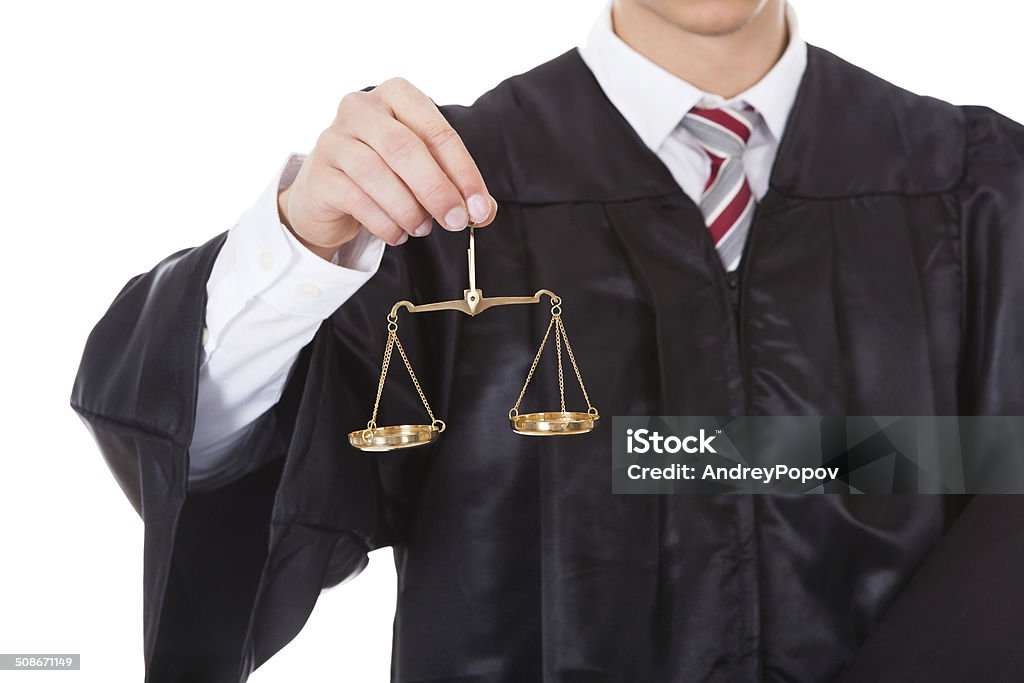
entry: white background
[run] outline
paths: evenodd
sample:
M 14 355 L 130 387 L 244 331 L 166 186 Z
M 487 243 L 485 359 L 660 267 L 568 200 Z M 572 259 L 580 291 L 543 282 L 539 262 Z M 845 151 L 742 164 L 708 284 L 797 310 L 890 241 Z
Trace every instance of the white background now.
M 0 652 L 82 653 L 81 672 L 0 672 L 0 681 L 142 681 L 142 524 L 114 482 L 83 426 L 66 405 L 85 336 L 124 282 L 175 250 L 203 242 L 234 224 L 290 151 L 306 151 L 329 121 L 342 94 L 399 74 L 406 77 L 438 101 L 467 103 L 501 79 L 547 60 L 582 40 L 605 0 L 434 1 L 142 2 L 46 0 L 5 4 L 0 13 L 0 284 L 4 303 L 0 358 L 0 417 L 4 440 L 0 456 Z M 958 103 L 984 103 L 1024 121 L 1020 20 L 1017 3 L 867 0 L 818 2 L 802 0 L 796 5 L 804 38 L 905 87 Z M 324 593 L 301 635 L 250 678 L 254 681 L 388 681 L 395 573 L 389 551 L 379 551 L 358 580 Z

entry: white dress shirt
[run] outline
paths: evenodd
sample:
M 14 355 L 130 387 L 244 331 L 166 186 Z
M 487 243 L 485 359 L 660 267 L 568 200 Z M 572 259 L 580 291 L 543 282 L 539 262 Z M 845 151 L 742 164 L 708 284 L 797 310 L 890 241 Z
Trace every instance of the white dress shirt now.
M 207 282 L 206 326 L 203 338 L 204 356 L 200 369 L 195 434 L 190 448 L 189 485 L 192 490 L 210 489 L 232 481 L 262 464 L 250 455 L 271 449 L 238 447 L 258 432 L 254 425 L 277 403 L 301 349 L 308 344 L 321 324 L 376 272 L 386 245 L 366 232 L 344 246 L 330 263 L 303 247 L 279 220 L 277 193 L 291 183 L 304 157 L 291 154 L 255 204 L 230 231 Z M 661 68 L 631 48 L 613 32 L 610 4 L 601 14 L 579 52 L 606 95 L 647 146 L 659 156 L 686 194 L 698 204 L 710 170 L 710 161 L 699 144 L 679 123 L 691 107 L 747 103 L 762 115 L 744 152 L 743 163 L 752 190 L 759 199 L 766 193 L 772 165 L 806 64 L 806 46 L 799 36 L 795 12 L 788 6 L 789 45 L 772 69 L 755 85 L 730 100 L 703 91 Z

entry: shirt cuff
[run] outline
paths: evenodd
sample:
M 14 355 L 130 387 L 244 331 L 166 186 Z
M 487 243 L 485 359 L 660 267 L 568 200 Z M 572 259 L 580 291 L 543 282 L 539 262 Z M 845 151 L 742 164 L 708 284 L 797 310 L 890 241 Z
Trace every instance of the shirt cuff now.
M 277 204 L 278 193 L 291 184 L 305 156 L 292 154 L 252 208 L 244 215 L 230 232 L 225 247 L 232 250 L 239 285 L 245 298 L 259 298 L 282 313 L 321 319 L 326 319 L 377 272 L 386 243 L 365 230 L 340 249 L 331 262 L 324 260 L 305 247 L 281 222 Z

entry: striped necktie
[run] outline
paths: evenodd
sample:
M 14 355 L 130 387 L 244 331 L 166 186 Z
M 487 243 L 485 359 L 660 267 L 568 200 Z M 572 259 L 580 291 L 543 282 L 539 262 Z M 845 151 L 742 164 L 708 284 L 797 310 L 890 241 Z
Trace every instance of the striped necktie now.
M 738 266 L 754 212 L 756 202 L 745 174 L 742 155 L 759 115 L 752 109 L 723 107 L 713 109 L 693 108 L 683 117 L 682 126 L 694 136 L 711 160 L 711 171 L 700 200 L 700 208 L 714 244 L 726 271 L 732 271 Z

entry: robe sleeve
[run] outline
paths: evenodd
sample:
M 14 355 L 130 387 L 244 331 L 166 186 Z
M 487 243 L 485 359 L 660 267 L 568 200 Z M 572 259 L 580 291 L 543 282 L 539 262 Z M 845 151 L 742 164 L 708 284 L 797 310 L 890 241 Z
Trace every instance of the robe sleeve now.
M 975 494 L 871 634 L 840 679 L 841 683 L 904 681 L 1019 681 L 1024 671 L 1024 495 Z M 959 192 L 963 309 L 959 404 L 960 415 L 1024 416 L 1024 128 L 988 109 L 965 107 L 967 131 L 966 168 Z M 1017 451 L 997 453 L 1004 464 L 1021 456 L 1024 434 L 1020 420 L 996 421 L 970 437 L 977 452 L 995 450 L 986 444 L 1017 444 Z M 998 477 L 988 470 L 971 472 L 967 462 L 967 478 L 983 490 L 998 490 Z
M 91 432 L 112 473 L 144 523 L 143 621 L 146 681 L 240 681 L 293 638 L 303 626 L 321 590 L 356 575 L 366 564 L 368 551 L 395 543 L 401 534 L 407 494 L 432 447 L 420 448 L 406 468 L 407 455 L 363 453 L 348 446 L 347 433 L 365 425 L 371 409 L 386 336 L 386 315 L 395 299 L 437 296 L 414 285 L 408 275 L 411 261 L 430 274 L 439 250 L 456 244 L 445 237 L 387 251 L 377 275 L 321 326 L 298 360 L 279 404 L 260 419 L 252 435 L 240 445 L 242 457 L 258 457 L 267 464 L 225 487 L 203 492 L 188 492 L 188 449 L 193 431 L 207 278 L 226 233 L 201 246 L 179 252 L 127 283 L 88 337 L 70 402 Z M 400 336 L 424 386 L 439 386 L 445 361 L 434 350 L 452 347 L 451 324 L 423 322 L 404 319 Z M 385 391 L 386 417 L 424 421 L 416 393 L 404 385 Z M 453 285 L 443 274 L 418 279 L 450 290 Z M 393 383 L 409 382 L 400 364 L 392 368 Z

